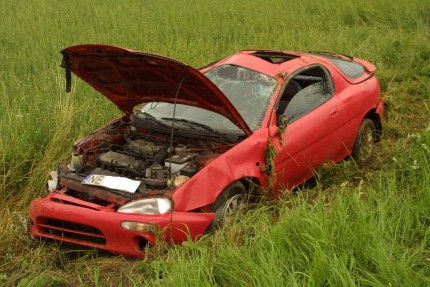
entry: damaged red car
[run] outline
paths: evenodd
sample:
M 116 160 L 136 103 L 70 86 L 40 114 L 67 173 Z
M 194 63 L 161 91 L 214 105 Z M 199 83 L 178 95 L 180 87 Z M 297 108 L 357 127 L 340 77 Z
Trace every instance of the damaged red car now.
M 374 76 L 375 66 L 364 60 L 343 55 L 321 52 L 303 53 L 274 50 L 252 50 L 242 51 L 198 69 L 176 60 L 158 55 L 105 45 L 80 45 L 67 48 L 61 52 L 66 75 L 66 88 L 70 89 L 73 74 L 89 84 L 123 111 L 123 115 L 74 143 L 70 163 L 59 163 L 47 185 L 48 193 L 45 197 L 33 200 L 30 207 L 30 232 L 34 238 L 47 238 L 101 249 L 112 253 L 135 257 L 143 257 L 146 248 L 161 240 L 176 243 L 199 238 L 204 232 L 220 225 L 227 216 L 237 211 L 249 192 L 251 185 L 266 187 L 270 185 L 274 199 L 282 189 L 292 189 L 314 176 L 316 170 L 325 162 L 336 162 L 351 156 L 361 162 L 371 157 L 373 145 L 380 139 L 383 110 L 378 79 Z

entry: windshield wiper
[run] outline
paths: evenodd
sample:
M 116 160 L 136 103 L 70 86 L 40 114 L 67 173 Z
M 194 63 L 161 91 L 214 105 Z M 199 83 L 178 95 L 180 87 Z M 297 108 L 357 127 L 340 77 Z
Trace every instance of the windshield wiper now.
M 233 141 L 221 133 L 207 125 L 189 120 L 181 118 L 174 118 L 176 119 L 170 118 L 162 118 L 160 119 L 165 120 L 179 122 L 184 123 L 190 127 L 193 128 L 197 127 L 205 130 L 210 132 L 211 133 L 228 142 L 232 142 Z
M 137 112 L 142 115 L 143 115 L 145 120 L 148 120 L 161 126 L 167 129 L 169 129 L 171 128 L 167 125 L 163 123 L 154 116 L 146 112 L 140 111 Z

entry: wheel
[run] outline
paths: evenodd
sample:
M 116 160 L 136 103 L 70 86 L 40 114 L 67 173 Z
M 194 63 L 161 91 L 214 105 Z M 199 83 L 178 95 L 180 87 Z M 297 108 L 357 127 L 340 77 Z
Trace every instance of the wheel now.
M 246 200 L 246 189 L 244 185 L 240 181 L 236 181 L 228 186 L 226 188 L 218 197 L 211 207 L 211 211 L 215 213 L 215 217 L 211 225 L 212 228 L 217 228 L 221 226 L 227 217 L 237 212 Z
M 359 163 L 364 163 L 371 159 L 373 155 L 374 149 L 374 145 L 376 141 L 376 133 L 377 135 L 376 127 L 373 121 L 367 118 L 365 118 L 362 122 L 359 129 L 353 148 L 351 156 Z

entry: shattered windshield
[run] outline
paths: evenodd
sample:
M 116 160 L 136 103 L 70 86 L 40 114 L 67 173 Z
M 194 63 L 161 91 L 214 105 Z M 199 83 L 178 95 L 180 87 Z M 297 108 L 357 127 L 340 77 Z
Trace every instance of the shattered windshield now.
M 221 65 L 205 73 L 205 76 L 211 80 L 225 95 L 227 97 L 243 118 L 252 131 L 253 130 L 257 129 L 260 125 L 268 105 L 276 87 L 277 83 L 276 79 L 262 73 L 239 66 L 229 65 Z
M 256 130 L 260 125 L 277 84 L 276 79 L 264 74 L 238 66 L 230 65 L 223 65 L 206 72 L 205 76 L 211 80 L 225 95 L 238 111 L 251 130 Z M 200 108 L 181 104 L 176 104 L 175 118 L 179 120 L 197 123 L 204 125 L 216 130 L 223 131 L 243 133 L 242 130 L 225 117 L 217 113 Z M 135 114 L 139 117 L 150 118 L 159 121 L 165 121 L 173 117 L 174 104 L 163 102 L 151 102 L 142 107 L 142 109 Z

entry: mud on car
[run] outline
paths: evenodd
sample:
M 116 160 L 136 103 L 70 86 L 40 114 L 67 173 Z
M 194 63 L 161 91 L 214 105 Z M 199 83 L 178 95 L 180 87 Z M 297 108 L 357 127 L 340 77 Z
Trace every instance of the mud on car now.
M 271 176 L 272 197 L 277 198 L 279 190 L 294 188 L 313 176 L 323 162 L 336 162 L 351 156 L 359 161 L 366 161 L 372 154 L 374 143 L 378 141 L 382 130 L 381 122 L 383 111 L 378 80 L 374 75 L 375 66 L 364 60 L 343 55 L 320 52 L 304 53 L 273 50 L 252 50 L 242 51 L 198 69 L 168 57 L 105 45 L 78 45 L 62 50 L 66 79 L 66 88 L 70 90 L 73 74 L 86 82 L 116 105 L 124 114 L 75 142 L 72 147 L 71 161 L 59 163 L 47 186 L 48 193 L 45 197 L 33 199 L 30 208 L 30 232 L 34 238 L 47 238 L 102 249 L 112 253 L 135 257 L 144 257 L 146 247 L 156 244 L 161 231 L 161 240 L 176 243 L 199 238 L 206 230 L 218 227 L 229 214 L 236 212 L 248 194 L 250 184 L 267 187 Z M 268 163 L 266 156 L 269 147 L 276 152 Z

